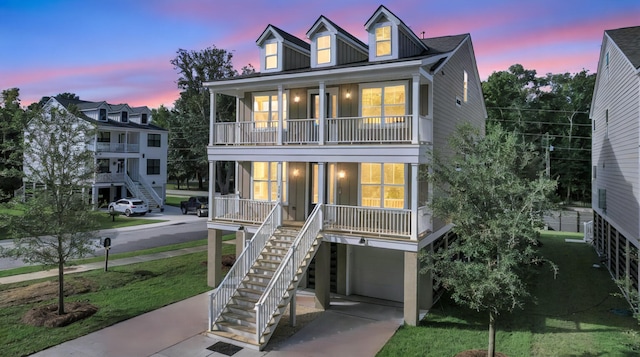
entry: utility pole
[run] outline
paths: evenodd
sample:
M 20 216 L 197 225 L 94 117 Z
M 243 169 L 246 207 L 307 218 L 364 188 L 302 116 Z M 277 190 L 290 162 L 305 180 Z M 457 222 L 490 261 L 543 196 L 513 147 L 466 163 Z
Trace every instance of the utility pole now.
M 549 133 L 547 132 L 546 131 L 545 138 L 545 151 L 546 171 L 546 175 L 548 179 L 550 176 L 550 152 L 554 150 L 554 148 L 550 143 Z

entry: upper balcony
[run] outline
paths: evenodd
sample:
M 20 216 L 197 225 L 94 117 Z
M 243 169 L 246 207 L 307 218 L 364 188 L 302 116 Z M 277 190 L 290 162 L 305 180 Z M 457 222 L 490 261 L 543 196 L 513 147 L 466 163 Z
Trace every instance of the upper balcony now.
M 139 144 L 114 143 L 104 142 L 98 142 L 94 144 L 93 143 L 88 145 L 88 150 L 96 152 L 101 152 L 108 153 L 106 152 L 115 153 L 140 153 Z
M 389 144 L 432 143 L 433 137 L 433 127 L 431 119 L 423 116 L 405 115 L 401 116 L 375 117 L 350 117 L 328 118 L 323 121 L 316 119 L 291 119 L 283 120 L 281 128 L 278 121 L 258 121 L 218 122 L 214 124 L 214 145 L 324 145 L 357 144 Z

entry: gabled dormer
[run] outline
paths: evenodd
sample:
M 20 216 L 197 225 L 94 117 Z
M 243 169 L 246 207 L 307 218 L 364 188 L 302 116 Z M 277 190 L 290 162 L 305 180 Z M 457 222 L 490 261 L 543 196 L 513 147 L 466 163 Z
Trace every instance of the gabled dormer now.
M 109 119 L 112 120 L 123 123 L 129 123 L 129 113 L 132 111 L 128 104 L 119 104 L 117 105 L 110 105 L 109 109 L 108 114 Z
M 256 42 L 260 49 L 261 72 L 278 72 L 301 68 L 308 68 L 310 64 L 310 45 L 306 42 L 272 25 L 268 25 Z
M 369 61 L 373 62 L 376 61 L 405 58 L 419 55 L 429 49 L 406 24 L 385 7 L 381 5 L 366 23 L 365 28 L 368 33 L 369 45 Z
M 356 38 L 324 16 L 320 16 L 305 36 L 311 41 L 311 67 L 313 68 L 338 65 L 343 64 L 363 61 L 368 58 L 368 50 L 366 45 L 361 41 Z
M 129 116 L 129 120 L 138 124 L 143 125 L 148 125 L 151 119 L 151 112 L 148 107 L 144 106 L 140 107 L 133 107 L 131 108 L 131 112 Z

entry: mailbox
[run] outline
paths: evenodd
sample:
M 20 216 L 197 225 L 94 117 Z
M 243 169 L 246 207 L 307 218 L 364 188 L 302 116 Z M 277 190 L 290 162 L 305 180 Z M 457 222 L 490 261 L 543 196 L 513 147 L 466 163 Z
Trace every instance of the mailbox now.
M 107 237 L 105 237 L 103 241 L 103 247 L 108 249 L 111 245 L 111 238 Z

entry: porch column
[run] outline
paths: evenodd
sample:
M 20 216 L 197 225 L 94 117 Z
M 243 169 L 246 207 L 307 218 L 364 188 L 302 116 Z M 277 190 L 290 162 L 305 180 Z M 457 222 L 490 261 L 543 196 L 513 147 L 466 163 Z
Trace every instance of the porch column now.
M 414 74 L 412 81 L 412 123 L 411 144 L 419 144 L 419 126 L 420 92 L 420 74 Z
M 326 107 L 325 81 L 320 81 L 319 84 L 319 141 L 319 145 L 324 145 L 326 136 Z
M 326 193 L 325 195 L 327 182 L 325 173 L 326 167 L 326 163 L 322 162 L 318 162 L 318 178 L 317 176 L 318 183 L 318 204 L 325 204 L 326 202 Z
M 216 165 L 216 161 L 209 161 L 209 172 L 208 195 L 208 220 L 212 220 L 215 215 L 214 210 L 215 212 L 214 196 L 215 198 Z
M 412 326 L 417 326 L 419 319 L 419 304 L 420 278 L 418 252 L 410 252 L 406 251 L 404 254 L 404 319 L 406 324 Z
M 284 125 L 283 127 L 284 120 L 283 116 L 284 112 L 283 103 L 283 86 L 279 84 L 278 89 L 277 99 L 278 105 L 278 117 L 277 132 L 276 130 L 277 136 L 277 145 L 282 145 L 283 139 L 283 133 Z M 281 183 L 280 180 L 279 183 Z
M 418 238 L 419 217 L 418 216 L 418 189 L 419 191 L 418 177 L 419 165 L 416 163 L 411 163 L 410 166 L 410 178 L 411 186 L 410 190 L 411 194 L 410 202 L 411 216 L 411 227 L 410 240 L 417 240 Z
M 280 221 L 276 222 L 278 226 L 282 224 L 282 219 L 285 211 L 283 205 L 282 206 L 283 198 L 282 194 L 283 192 L 283 165 L 282 161 L 278 161 L 277 164 L 277 202 L 280 203 L 280 210 L 281 212 L 280 217 Z
M 214 91 L 210 89 L 210 116 L 209 137 L 209 144 L 211 147 L 214 143 L 215 125 L 216 119 L 216 99 L 215 101 L 216 96 Z
M 326 311 L 330 305 L 330 252 L 331 250 L 329 242 L 321 242 L 315 257 L 315 306 Z
M 222 280 L 223 276 L 221 267 L 222 263 L 222 231 L 217 229 L 208 229 L 208 244 L 207 284 L 212 287 L 216 287 Z

